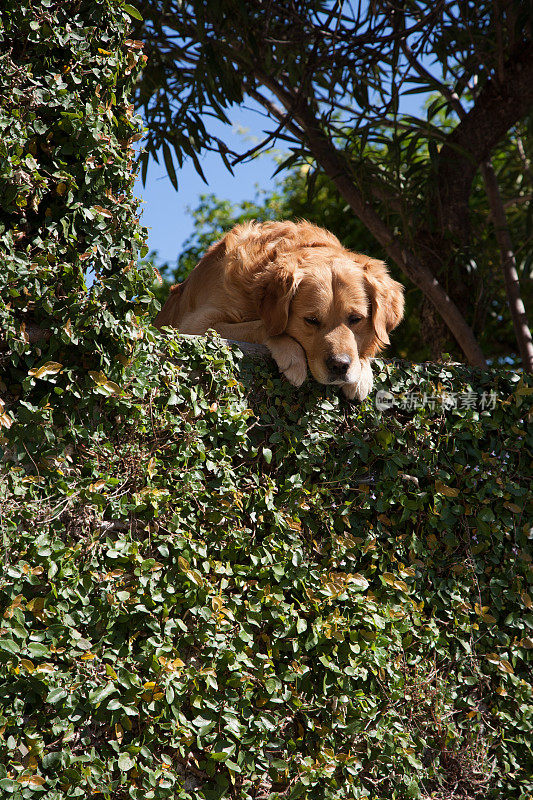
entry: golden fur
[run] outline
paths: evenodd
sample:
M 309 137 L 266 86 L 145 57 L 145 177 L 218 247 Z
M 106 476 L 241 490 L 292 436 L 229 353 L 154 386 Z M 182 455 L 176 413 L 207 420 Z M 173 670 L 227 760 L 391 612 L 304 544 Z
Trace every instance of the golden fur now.
M 334 235 L 307 222 L 252 222 L 235 227 L 208 250 L 186 280 L 172 288 L 169 297 L 154 321 L 155 327 L 172 326 L 187 334 L 202 334 L 211 328 L 229 339 L 267 344 L 281 371 L 292 384 L 299 386 L 305 379 L 308 366 L 315 379 L 321 383 L 341 385 L 347 398 L 364 399 L 372 388 L 371 358 L 389 342 L 388 333 L 403 319 L 403 286 L 390 278 L 383 262 L 346 250 Z

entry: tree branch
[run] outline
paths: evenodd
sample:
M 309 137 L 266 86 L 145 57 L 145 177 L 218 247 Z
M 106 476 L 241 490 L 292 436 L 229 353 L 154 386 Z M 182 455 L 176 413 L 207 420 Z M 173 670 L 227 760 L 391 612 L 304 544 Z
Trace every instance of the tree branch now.
M 491 209 L 491 214 L 500 251 L 502 271 L 504 275 L 509 306 L 518 345 L 524 368 L 528 372 L 533 373 L 533 341 L 520 291 L 519 281 L 512 242 L 499 189 L 497 178 L 491 161 L 489 160 L 481 165 L 481 171 L 484 181 Z
M 278 98 L 287 112 L 292 112 L 292 116 L 304 131 L 310 149 L 317 161 L 336 186 L 341 195 L 359 218 L 367 227 L 411 281 L 416 284 L 431 301 L 445 322 L 469 361 L 473 366 L 486 367 L 486 361 L 472 330 L 455 304 L 429 269 L 407 248 L 396 238 L 367 201 L 363 199 L 350 176 L 350 168 L 343 157 L 320 129 L 314 116 L 301 101 L 299 107 L 293 108 L 294 100 L 290 94 L 265 75 L 261 75 L 261 80 Z M 284 111 L 268 101 L 270 110 L 279 120 L 285 116 Z
M 480 164 L 489 157 L 492 150 L 516 122 L 527 114 L 533 105 L 533 44 L 529 42 L 516 49 L 505 65 L 505 85 L 494 79 L 489 80 L 480 92 L 473 106 L 460 121 L 441 149 L 439 156 L 439 168 L 440 221 L 443 229 L 449 230 L 463 242 L 467 241 L 469 233 L 468 204 L 473 178 Z

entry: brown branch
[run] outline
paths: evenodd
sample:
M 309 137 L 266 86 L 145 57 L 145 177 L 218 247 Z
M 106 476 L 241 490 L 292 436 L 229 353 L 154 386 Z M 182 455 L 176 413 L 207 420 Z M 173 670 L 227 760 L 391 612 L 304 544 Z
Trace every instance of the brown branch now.
M 516 337 L 524 368 L 528 372 L 533 373 L 533 341 L 520 291 L 520 287 L 513 247 L 496 175 L 491 161 L 489 160 L 481 165 L 481 171 L 491 209 L 491 213 L 500 252 L 502 270 L 504 275 L 508 301 Z
M 472 330 L 457 307 L 431 272 L 399 239 L 395 238 L 387 226 L 368 202 L 364 200 L 350 176 L 350 168 L 343 157 L 320 129 L 315 118 L 302 102 L 298 108 L 294 108 L 292 96 L 264 74 L 259 78 L 278 98 L 287 112 L 292 110 L 293 117 L 303 130 L 310 149 L 317 161 L 336 186 L 339 192 L 359 218 L 367 227 L 411 281 L 417 285 L 433 304 L 445 322 L 472 366 L 486 367 L 486 361 Z M 261 99 L 268 104 L 268 110 L 279 119 L 284 116 L 284 112 L 264 97 Z
M 473 178 L 480 164 L 489 157 L 492 150 L 514 124 L 526 115 L 533 107 L 533 44 L 529 42 L 517 48 L 505 65 L 505 84 L 491 78 L 479 93 L 473 106 L 460 121 L 441 149 L 439 156 L 439 184 L 441 225 L 463 241 L 467 241 L 469 235 L 468 204 Z

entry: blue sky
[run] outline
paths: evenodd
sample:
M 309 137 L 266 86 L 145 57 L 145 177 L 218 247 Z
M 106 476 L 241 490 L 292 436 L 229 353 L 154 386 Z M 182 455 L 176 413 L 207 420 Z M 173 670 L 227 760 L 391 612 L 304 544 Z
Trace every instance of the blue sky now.
M 187 212 L 187 206 L 194 210 L 201 194 L 213 193 L 219 197 L 234 202 L 253 198 L 257 187 L 267 190 L 274 185 L 279 176 L 273 179 L 272 175 L 277 167 L 273 153 L 260 156 L 249 163 L 236 165 L 233 177 L 217 153 L 207 153 L 199 158 L 208 184 L 204 183 L 195 170 L 192 161 L 186 162 L 181 170 L 176 170 L 178 181 L 178 192 L 174 189 L 167 175 L 163 160 L 158 164 L 151 160 L 148 170 L 146 187 L 138 176 L 134 193 L 144 201 L 141 221 L 148 229 L 148 247 L 158 251 L 157 265 L 167 261 L 172 266 L 175 262 L 184 242 L 193 231 L 192 215 Z M 211 130 L 236 150 L 243 153 L 257 142 L 268 122 L 265 118 L 252 110 L 238 107 L 227 112 L 233 127 L 226 126 L 217 121 L 210 121 Z
M 167 175 L 162 157 L 159 164 L 150 160 L 145 188 L 138 177 L 134 193 L 144 201 L 141 221 L 148 229 L 148 249 L 158 251 L 156 266 L 168 262 L 171 266 L 175 265 L 183 244 L 193 230 L 193 219 L 187 209 L 195 210 L 201 194 L 212 193 L 220 198 L 236 202 L 253 199 L 257 188 L 268 191 L 282 176 L 271 177 L 278 166 L 274 158 L 281 150 L 275 150 L 255 158 L 252 162 L 236 165 L 233 177 L 217 153 L 206 153 L 199 158 L 207 181 L 207 186 L 195 170 L 192 161 L 187 161 L 181 170 L 176 169 L 178 181 L 178 192 L 174 189 Z M 270 129 L 271 125 L 264 115 L 248 107 L 235 107 L 226 111 L 232 127 L 210 118 L 204 121 L 211 131 L 238 152 L 244 152 L 259 141 L 265 129 Z M 402 97 L 401 107 L 404 113 L 418 114 L 424 100 L 422 94 Z

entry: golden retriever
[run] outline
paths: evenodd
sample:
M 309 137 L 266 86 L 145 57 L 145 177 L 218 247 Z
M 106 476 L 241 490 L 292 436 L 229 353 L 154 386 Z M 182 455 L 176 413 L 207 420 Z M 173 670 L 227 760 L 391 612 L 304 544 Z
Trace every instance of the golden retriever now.
M 334 235 L 307 222 L 252 222 L 236 226 L 208 250 L 184 282 L 172 287 L 169 297 L 154 321 L 155 327 L 172 326 L 187 334 L 203 334 L 210 328 L 229 339 L 264 344 L 268 347 L 280 370 L 293 386 L 300 386 L 306 378 L 308 364 L 313 377 L 321 383 L 339 385 L 347 398 L 365 399 L 373 385 L 370 359 L 389 342 L 388 333 L 399 324 L 403 315 L 403 287 L 390 277 L 383 262 L 346 250 Z

